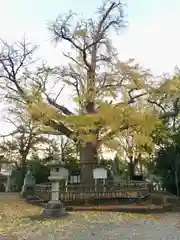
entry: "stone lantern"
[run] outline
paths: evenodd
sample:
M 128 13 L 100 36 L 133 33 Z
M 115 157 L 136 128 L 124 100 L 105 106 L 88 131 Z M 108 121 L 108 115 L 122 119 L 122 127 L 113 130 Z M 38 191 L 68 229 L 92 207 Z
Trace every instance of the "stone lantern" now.
M 60 182 L 61 180 L 65 180 L 67 184 L 69 174 L 68 170 L 63 167 L 62 168 L 62 164 L 52 164 L 50 165 L 51 169 L 49 179 L 51 182 L 51 199 L 47 204 L 44 210 L 43 214 L 47 217 L 59 217 L 67 214 L 66 212 L 63 204 L 59 198 L 59 192 Z

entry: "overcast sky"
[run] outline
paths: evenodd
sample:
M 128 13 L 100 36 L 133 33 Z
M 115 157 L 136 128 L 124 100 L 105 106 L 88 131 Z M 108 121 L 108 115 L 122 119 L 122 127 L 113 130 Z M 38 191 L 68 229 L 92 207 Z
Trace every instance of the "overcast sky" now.
M 180 0 L 130 0 L 127 2 L 128 6 L 126 11 L 129 24 L 129 26 L 119 37 L 114 37 L 113 41 L 119 52 L 120 59 L 134 58 L 146 67 L 151 69 L 153 73 L 158 75 L 164 72 L 172 72 L 174 67 L 178 64 L 180 67 L 180 49 L 179 45 L 180 41 Z M 89 1 L 79 0 L 67 0 L 63 1 L 57 0 L 46 1 L 40 0 L 1 0 L 0 28 L 1 38 L 10 41 L 15 41 L 20 39 L 25 34 L 30 41 L 42 45 L 38 54 L 52 64 L 57 64 L 61 62 L 61 53 L 54 48 L 50 42 L 50 34 L 47 29 L 48 22 L 55 19 L 58 14 L 65 12 L 71 9 L 76 12 L 82 14 L 86 17 L 90 17 L 99 5 L 102 0 L 93 0 Z M 0 130 L 4 127 L 1 123 Z

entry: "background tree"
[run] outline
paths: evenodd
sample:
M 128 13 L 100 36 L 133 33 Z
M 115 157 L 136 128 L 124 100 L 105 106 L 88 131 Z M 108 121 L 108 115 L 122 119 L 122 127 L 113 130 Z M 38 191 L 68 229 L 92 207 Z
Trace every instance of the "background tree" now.
M 50 174 L 50 170 L 48 166 L 44 164 L 44 161 L 43 156 L 41 157 L 37 154 L 35 153 L 29 158 L 28 163 L 31 167 L 32 172 L 34 177 L 35 177 L 36 183 L 37 184 L 43 183 L 47 183 L 49 180 L 48 178 Z
M 149 172 L 154 174 L 156 176 L 160 177 L 162 181 L 162 183 L 167 190 L 175 194 L 179 195 L 180 177 L 180 167 L 179 163 L 180 159 L 180 151 L 179 147 L 180 139 L 180 131 L 179 133 L 180 128 L 179 115 L 171 117 L 165 120 L 162 126 L 162 129 L 154 135 L 154 141 L 156 144 L 156 150 L 155 154 L 151 157 L 151 161 L 149 165 L 148 166 Z M 172 105 L 171 102 L 166 101 L 166 108 L 172 109 Z
M 128 170 L 129 179 L 133 181 L 136 174 L 136 170 L 138 170 L 143 176 L 143 172 L 142 168 L 144 167 L 144 163 L 148 162 L 148 160 L 153 152 L 155 151 L 155 144 L 153 141 L 153 137 L 150 135 L 148 135 L 147 139 L 144 140 L 144 137 L 139 135 L 140 134 L 136 134 L 135 129 L 132 133 L 128 130 L 119 133 L 119 136 L 111 140 L 106 144 L 109 148 L 110 149 L 116 151 L 117 154 L 115 158 L 117 169 L 120 168 L 117 166 L 120 164 L 122 168 Z M 119 164 L 117 162 L 119 159 Z
M 177 194 L 177 188 L 179 188 L 180 184 L 180 146 L 180 133 L 178 132 L 169 142 L 165 141 L 164 146 L 159 149 L 149 165 L 149 171 L 162 179 L 162 183 L 165 188 L 170 192 Z M 176 184 L 176 177 L 178 177 L 178 181 Z M 178 187 L 177 185 L 178 182 Z
M 70 174 L 73 174 L 75 172 L 79 172 L 80 168 L 79 156 L 77 147 L 75 143 L 71 140 L 65 137 L 61 137 L 60 140 L 60 153 L 61 159 L 64 164 L 64 168 L 65 167 L 69 170 Z
M 39 127 L 32 121 L 30 117 L 21 110 L 11 110 L 10 113 L 11 113 L 10 117 L 6 118 L 6 120 L 12 124 L 14 128 L 14 130 L 8 134 L 4 136 L 2 136 L 1 135 L 2 139 L 0 146 L 2 151 L 3 151 L 5 158 L 9 161 L 5 162 L 14 165 L 21 170 L 21 175 L 22 173 L 21 179 L 23 184 L 23 182 L 27 168 L 27 163 L 28 157 L 34 153 L 38 154 L 37 153 L 38 151 L 42 151 L 46 146 L 50 144 L 50 140 L 39 131 Z
M 61 136 L 54 139 L 52 139 L 51 142 L 47 148 L 45 153 L 45 157 L 43 158 L 43 162 L 44 164 L 51 163 L 51 161 L 58 163 L 63 164 L 63 166 L 69 170 L 70 174 L 75 171 L 79 171 L 79 158 L 76 144 L 71 140 L 63 136 Z

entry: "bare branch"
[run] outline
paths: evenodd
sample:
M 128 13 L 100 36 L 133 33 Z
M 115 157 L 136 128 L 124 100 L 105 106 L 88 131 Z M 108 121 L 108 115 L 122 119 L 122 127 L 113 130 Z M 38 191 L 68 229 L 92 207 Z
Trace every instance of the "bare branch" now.
M 73 62 L 77 64 L 77 66 L 79 66 L 86 69 L 87 71 L 88 69 L 88 68 L 76 60 L 74 57 L 70 56 L 70 54 L 67 54 L 63 53 L 63 55 L 67 58 L 68 58 Z
M 120 1 L 113 2 L 107 1 L 111 4 L 108 8 L 106 4 L 100 9 L 99 13 L 100 15 L 98 24 L 94 22 L 91 19 L 86 21 L 84 20 L 78 22 L 73 30 L 71 30 L 71 23 L 75 14 L 71 12 L 63 19 L 60 17 L 58 17 L 55 23 L 51 24 L 50 29 L 54 34 L 56 41 L 65 40 L 71 44 L 76 50 L 78 50 L 82 57 L 85 65 L 88 70 L 91 71 L 96 69 L 92 66 L 92 62 L 94 65 L 97 55 L 98 44 L 104 44 L 103 40 L 106 36 L 107 31 L 112 27 L 119 28 L 123 26 L 123 20 L 124 18 L 122 9 L 123 5 Z M 89 53 L 91 56 L 91 60 L 87 61 Z M 113 16 L 114 10 L 117 10 L 115 14 Z M 103 59 L 105 59 L 105 55 Z
M 7 137 L 17 135 L 15 134 L 19 133 L 19 130 L 14 130 L 14 131 L 8 134 L 2 135 L 1 133 L 0 137 L 5 138 Z
M 140 90 L 136 88 L 135 88 L 133 89 L 132 89 L 128 91 L 129 99 L 128 104 L 132 104 L 136 102 L 137 99 L 139 99 L 144 96 L 147 96 L 149 94 L 146 92 L 142 92 L 138 94 L 133 95 L 135 96 L 132 95 L 133 91 Z
M 161 105 L 163 104 L 161 104 L 156 101 L 149 98 L 147 100 L 150 104 L 158 106 L 159 108 L 160 109 L 164 112 L 166 112 L 165 108 Z
M 64 85 L 60 90 L 55 99 L 53 100 L 56 101 L 57 101 L 58 98 L 62 92 L 64 88 Z
M 32 59 L 31 60 L 32 55 L 37 48 L 37 46 L 32 46 L 28 43 L 26 43 L 25 38 L 22 42 L 18 42 L 12 45 L 10 45 L 2 40 L 1 41 L 2 45 L 2 49 L 0 55 L 0 78 L 2 78 L 14 84 L 17 90 L 14 91 L 18 91 L 22 98 L 25 94 L 23 87 L 20 86 L 20 80 L 18 76 L 20 71 L 23 71 L 23 67 L 24 68 L 31 63 Z M 7 82 L 7 87 L 11 88 L 8 89 L 15 90 L 9 86 Z
M 65 17 L 65 19 L 64 20 L 59 17 L 54 24 L 51 25 L 50 29 L 54 34 L 56 41 L 65 40 L 72 44 L 72 46 L 73 46 L 82 53 L 84 62 L 88 68 L 89 70 L 90 66 L 90 65 L 87 60 L 87 55 L 85 49 L 84 49 L 79 45 L 76 43 L 76 39 L 74 35 L 69 35 L 69 31 L 70 32 L 68 28 L 70 20 L 72 20 L 72 18 L 75 14 L 71 12 Z M 74 33 L 75 35 L 75 30 Z

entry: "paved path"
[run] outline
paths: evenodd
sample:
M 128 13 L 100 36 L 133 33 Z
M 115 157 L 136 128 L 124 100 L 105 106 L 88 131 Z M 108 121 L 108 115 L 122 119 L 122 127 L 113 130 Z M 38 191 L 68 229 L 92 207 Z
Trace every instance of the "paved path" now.
M 49 224 L 45 224 L 43 228 L 36 225 L 34 229 L 27 228 L 22 239 L 22 234 L 19 239 L 40 240 L 111 240 L 124 240 L 122 239 L 131 240 L 171 240 L 180 240 L 180 213 L 169 213 L 158 215 L 149 215 L 145 217 L 139 216 L 135 219 L 132 214 L 125 217 L 121 214 L 115 213 L 94 213 L 90 216 L 80 213 L 75 213 L 69 217 L 68 222 L 64 223 L 57 222 L 53 225 Z M 29 234 L 26 233 L 29 231 Z

